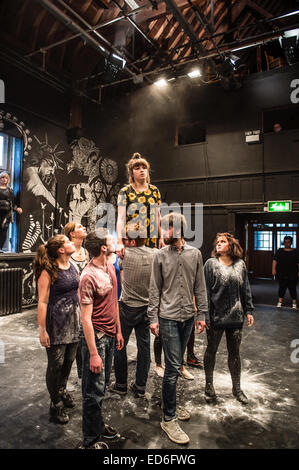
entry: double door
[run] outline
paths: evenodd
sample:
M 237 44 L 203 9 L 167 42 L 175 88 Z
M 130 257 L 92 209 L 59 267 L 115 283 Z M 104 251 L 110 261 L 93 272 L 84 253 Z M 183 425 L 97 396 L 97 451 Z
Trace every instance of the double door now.
M 279 248 L 283 247 L 283 240 L 285 236 L 291 236 L 293 239 L 292 247 L 297 248 L 299 244 L 299 231 L 298 224 L 294 223 L 268 223 L 264 224 L 260 223 L 248 223 L 248 247 L 247 251 L 248 255 L 248 267 L 255 278 L 272 278 L 272 263 L 274 255 Z

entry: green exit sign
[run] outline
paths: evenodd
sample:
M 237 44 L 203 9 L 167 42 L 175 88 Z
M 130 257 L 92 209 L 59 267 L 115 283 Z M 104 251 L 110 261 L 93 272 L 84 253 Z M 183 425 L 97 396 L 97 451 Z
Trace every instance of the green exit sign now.
M 290 200 L 286 200 L 288 201 L 268 201 L 268 212 L 291 212 L 292 210 L 292 201 Z

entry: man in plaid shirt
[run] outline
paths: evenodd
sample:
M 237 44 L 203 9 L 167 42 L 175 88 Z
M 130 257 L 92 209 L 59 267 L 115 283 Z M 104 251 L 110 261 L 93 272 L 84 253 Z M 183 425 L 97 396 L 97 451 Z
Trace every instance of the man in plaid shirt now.
M 149 299 L 149 288 L 153 257 L 158 249 L 146 247 L 145 243 L 147 236 L 145 228 L 137 223 L 132 221 L 127 226 L 127 237 L 123 241 L 126 247 L 124 257 L 119 263 L 122 275 L 122 288 L 119 306 L 120 320 L 122 333 L 124 340 L 124 349 L 115 351 L 114 363 L 116 382 L 110 387 L 110 391 L 123 395 L 127 394 L 127 378 L 128 372 L 126 347 L 128 343 L 131 333 L 134 327 L 137 343 L 137 358 L 136 377 L 135 382 L 130 383 L 130 387 L 136 397 L 144 397 L 150 364 L 150 338 L 149 319 L 147 315 L 147 311 Z

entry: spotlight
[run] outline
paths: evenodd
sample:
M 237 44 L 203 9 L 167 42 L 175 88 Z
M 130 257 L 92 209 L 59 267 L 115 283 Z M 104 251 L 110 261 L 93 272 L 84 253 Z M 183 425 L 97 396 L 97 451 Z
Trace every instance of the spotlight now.
M 234 63 L 232 62 L 230 58 L 225 58 L 220 67 L 219 74 L 220 72 L 221 77 L 230 77 L 235 69 Z
M 195 78 L 201 76 L 201 73 L 199 69 L 194 69 L 192 70 L 186 74 L 190 77 L 188 78 Z
M 167 86 L 167 82 L 165 78 L 162 78 L 158 79 L 155 83 L 154 81 L 154 85 L 160 88 Z
M 293 29 L 295 30 L 285 31 L 283 36 L 279 38 L 279 41 L 281 46 L 284 50 L 285 55 L 288 63 L 290 65 L 292 65 L 298 62 L 299 62 L 299 40 L 298 42 L 299 34 L 299 29 Z

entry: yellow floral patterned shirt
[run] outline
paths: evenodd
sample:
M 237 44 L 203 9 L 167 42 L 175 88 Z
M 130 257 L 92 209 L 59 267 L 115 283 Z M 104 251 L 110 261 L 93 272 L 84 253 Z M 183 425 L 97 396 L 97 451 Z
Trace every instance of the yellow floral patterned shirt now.
M 132 185 L 128 184 L 121 189 L 118 195 L 118 206 L 126 206 L 126 223 L 134 219 L 134 221 L 138 222 L 146 228 L 148 237 L 145 245 L 151 248 L 156 248 L 158 244 L 158 233 L 157 210 L 161 203 L 161 196 L 157 187 L 149 183 L 147 191 L 139 192 L 135 191 Z

